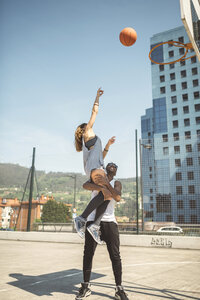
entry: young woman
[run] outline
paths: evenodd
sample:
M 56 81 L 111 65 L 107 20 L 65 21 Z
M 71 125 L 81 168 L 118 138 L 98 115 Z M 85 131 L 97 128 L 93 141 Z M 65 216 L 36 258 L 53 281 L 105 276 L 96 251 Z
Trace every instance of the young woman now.
M 99 232 L 99 226 L 101 218 L 108 204 L 106 201 L 103 205 L 104 200 L 111 200 L 112 196 L 111 191 L 112 191 L 112 187 L 107 179 L 107 177 L 104 168 L 104 159 L 108 151 L 110 146 L 116 141 L 114 136 L 109 140 L 104 149 L 102 147 L 101 139 L 95 135 L 93 128 L 94 123 L 98 112 L 99 104 L 99 98 L 103 95 L 103 91 L 99 88 L 97 92 L 96 98 L 92 109 L 92 113 L 90 119 L 88 123 L 84 123 L 78 126 L 75 132 L 75 147 L 78 152 L 83 151 L 83 157 L 84 169 L 86 174 L 91 180 L 94 183 L 101 186 L 101 192 L 95 197 L 92 200 L 81 215 L 74 220 L 76 229 L 80 236 L 84 238 L 85 230 L 85 226 L 87 219 L 88 215 L 95 209 L 99 207 L 97 211 L 94 223 L 87 228 L 90 233 L 97 242 L 97 243 L 101 243 Z

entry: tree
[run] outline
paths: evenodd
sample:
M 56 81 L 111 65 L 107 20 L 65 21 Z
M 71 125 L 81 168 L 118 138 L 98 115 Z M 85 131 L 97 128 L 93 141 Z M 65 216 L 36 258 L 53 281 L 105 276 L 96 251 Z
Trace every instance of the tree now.
M 41 218 L 42 222 L 59 223 L 65 223 L 71 219 L 71 211 L 70 213 L 68 207 L 63 204 L 64 203 L 59 203 L 54 200 L 49 200 L 43 207 L 43 211 L 42 216 Z

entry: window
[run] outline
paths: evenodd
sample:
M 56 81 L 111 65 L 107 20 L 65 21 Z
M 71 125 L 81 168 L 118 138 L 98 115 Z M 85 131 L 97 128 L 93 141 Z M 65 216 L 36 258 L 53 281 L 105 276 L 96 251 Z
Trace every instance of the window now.
M 152 172 L 152 167 L 149 167 L 149 171 Z
M 187 172 L 188 180 L 194 180 L 194 173 L 192 172 Z
M 185 114 L 189 113 L 189 106 L 184 106 L 183 109 L 183 113 Z
M 184 55 L 185 51 L 184 48 L 179 48 L 179 53 L 180 55 Z
M 195 186 L 193 185 L 189 185 L 188 188 L 188 193 L 191 194 L 195 194 Z
M 198 92 L 194 92 L 194 99 L 199 99 L 200 97 L 200 93 L 197 91 Z
M 174 63 L 170 64 L 169 63 L 169 68 L 172 69 L 175 67 Z
M 153 196 L 150 196 L 150 200 L 153 201 Z
M 172 216 L 170 215 L 166 215 L 166 222 L 172 222 L 173 220 L 172 221 Z
M 180 61 L 180 66 L 185 66 L 185 61 Z
M 175 73 L 171 73 L 170 76 L 170 80 L 174 80 L 175 78 Z
M 153 193 L 153 189 L 150 189 L 150 193 Z
M 172 96 L 171 98 L 171 102 L 172 104 L 177 103 L 177 96 Z
M 195 56 L 191 58 L 191 63 L 193 63 L 191 64 L 196 63 L 196 56 Z
M 160 87 L 160 93 L 163 94 L 165 93 L 165 87 Z
M 168 43 L 168 47 L 172 47 L 173 45 L 173 43 Z M 173 42 L 173 40 L 168 40 L 168 42 Z
M 152 179 L 152 174 L 151 175 L 150 173 L 149 178 Z
M 196 201 L 194 200 L 190 200 L 190 208 L 192 209 L 196 209 Z
M 169 153 L 169 148 L 167 147 L 163 147 L 163 155 L 168 155 Z
M 177 208 L 179 209 L 183 209 L 183 200 L 177 200 Z
M 200 137 L 200 129 L 196 131 L 197 137 Z
M 150 204 L 150 209 L 153 209 L 153 204 Z
M 182 186 L 176 186 L 176 194 L 178 195 L 182 195 Z
M 192 68 L 192 75 L 197 75 L 198 73 L 197 68 Z
M 160 71 L 164 71 L 164 65 L 159 65 L 159 69 Z
M 186 158 L 187 166 L 192 166 L 193 165 L 193 161 L 192 157 L 188 157 L 190 158 Z
M 161 76 L 160 77 L 160 82 L 164 82 L 165 80 L 165 76 L 163 75 Z
M 183 82 L 181 83 L 182 89 L 187 89 L 187 82 Z
M 170 58 L 174 56 L 174 51 L 169 51 L 168 53 Z M 170 44 L 169 43 L 169 45 L 170 45 Z
M 193 87 L 197 87 L 199 84 L 198 79 L 194 79 L 196 80 L 193 80 Z
M 198 162 L 200 166 L 200 157 L 198 157 Z
M 179 133 L 174 133 L 173 135 L 174 141 L 178 141 L 179 139 Z
M 184 119 L 184 126 L 190 126 L 190 119 L 188 118 L 189 119 Z
M 172 92 L 176 91 L 176 85 L 174 84 L 172 85 L 170 85 L 171 91 Z
M 168 136 L 169 135 L 165 134 L 163 136 L 162 134 L 163 142 L 168 142 Z
M 177 173 L 176 174 L 176 181 L 178 181 L 182 180 L 182 174 L 183 173 L 179 172 Z
M 182 94 L 182 97 L 183 101 L 188 101 L 188 94 Z
M 181 167 L 181 160 L 179 159 L 175 159 L 175 167 Z
M 145 213 L 145 217 L 148 218 L 154 219 L 153 218 L 153 211 L 146 211 Z
M 174 120 L 176 121 L 173 121 L 173 128 L 178 128 L 178 120 Z
M 185 223 L 185 220 L 184 215 L 178 215 L 178 223 L 181 224 Z
M 195 107 L 195 111 L 198 112 L 200 111 L 200 104 L 196 104 Z
M 192 152 L 192 146 L 193 145 L 189 144 L 184 147 L 186 147 L 186 151 L 187 153 Z
M 172 110 L 172 114 L 173 116 L 178 114 L 178 109 L 177 108 L 173 108 Z
M 196 124 L 199 125 L 200 123 L 200 117 L 196 117 Z
M 175 154 L 179 154 L 180 152 L 180 146 L 174 146 L 174 152 Z
M 182 36 L 183 37 L 179 37 L 178 40 L 179 42 L 184 43 L 184 37 Z
M 197 146 L 198 152 L 200 152 L 200 143 L 198 143 Z
M 185 134 L 185 139 L 191 139 L 191 132 L 190 131 L 186 131 Z
M 191 224 L 197 224 L 198 223 L 197 216 L 198 215 L 191 215 Z
M 181 78 L 187 77 L 186 76 L 186 70 L 182 70 L 181 73 Z

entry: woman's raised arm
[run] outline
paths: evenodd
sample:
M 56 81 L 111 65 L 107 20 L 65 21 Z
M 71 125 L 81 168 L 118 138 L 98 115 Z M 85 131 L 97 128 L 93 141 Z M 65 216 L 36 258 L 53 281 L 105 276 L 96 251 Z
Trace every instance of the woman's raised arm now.
M 92 128 L 94 124 L 96 117 L 96 116 L 98 112 L 99 103 L 99 99 L 102 95 L 104 93 L 103 89 L 102 91 L 100 87 L 97 91 L 97 93 L 94 104 L 93 103 L 92 113 L 89 121 L 86 127 L 86 131 Z

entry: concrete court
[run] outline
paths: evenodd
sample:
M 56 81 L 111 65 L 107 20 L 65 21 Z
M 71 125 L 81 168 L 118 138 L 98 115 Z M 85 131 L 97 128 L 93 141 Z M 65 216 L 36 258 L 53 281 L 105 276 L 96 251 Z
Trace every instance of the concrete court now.
M 63 299 L 70 300 L 75 299 L 75 295 L 82 280 L 82 264 L 83 244 L 78 244 L 12 241 L 0 240 L 0 299 L 4 300 Z M 200 299 L 200 251 L 196 250 L 183 250 L 177 249 L 155 248 L 133 247 L 121 246 L 121 254 L 123 266 L 123 284 L 129 296 L 129 299 L 139 300 L 150 299 L 148 300 L 169 299 Z M 92 295 L 86 299 L 91 300 L 100 300 L 113 299 L 114 291 L 114 280 L 111 266 L 107 250 L 105 245 L 97 247 L 94 259 L 92 281 Z

